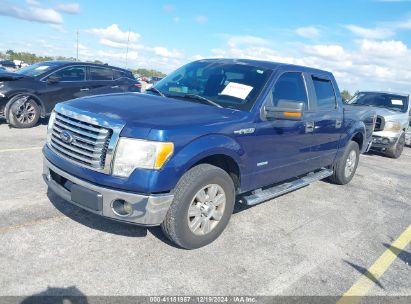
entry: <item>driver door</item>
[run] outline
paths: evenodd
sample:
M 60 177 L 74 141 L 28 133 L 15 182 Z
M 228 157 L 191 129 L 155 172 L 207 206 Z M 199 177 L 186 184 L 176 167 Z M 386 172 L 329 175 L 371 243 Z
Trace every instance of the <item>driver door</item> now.
M 57 71 L 53 73 L 46 78 L 47 86 L 45 97 L 48 102 L 54 104 L 64 101 L 77 98 L 85 95 L 88 89 L 86 79 L 86 67 L 82 66 L 70 66 Z
M 266 100 L 264 106 L 277 107 L 281 107 L 281 104 L 292 102 L 300 103 L 304 103 L 304 112 L 301 120 L 297 120 L 278 119 L 270 120 L 264 119 L 263 113 L 261 121 L 256 124 L 255 136 L 253 136 L 254 144 L 248 145 L 249 149 L 248 154 L 253 158 L 250 164 L 251 168 L 254 173 L 250 180 L 254 188 L 258 188 L 289 179 L 305 173 L 309 172 L 311 168 L 308 160 L 311 158 L 311 147 L 313 143 L 312 128 L 310 129 L 311 117 L 309 100 L 307 94 L 306 83 L 303 74 L 299 72 L 285 72 L 279 77 Z

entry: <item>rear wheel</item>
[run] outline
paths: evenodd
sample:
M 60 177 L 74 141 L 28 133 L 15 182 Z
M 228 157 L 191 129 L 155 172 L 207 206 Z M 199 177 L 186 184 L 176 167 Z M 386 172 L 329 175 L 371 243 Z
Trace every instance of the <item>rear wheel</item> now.
M 18 96 L 12 104 L 10 108 L 9 115 L 9 121 L 10 125 L 16 128 L 30 128 L 37 124 L 40 117 L 40 109 L 36 102 L 28 96 Z
M 217 167 L 207 164 L 201 164 L 193 168 L 183 175 L 175 189 L 173 202 L 161 227 L 166 236 L 173 242 L 181 247 L 188 249 L 195 249 L 206 245 L 214 241 L 223 231 L 227 225 L 233 211 L 235 200 L 235 193 L 234 184 L 230 176 L 223 170 Z
M 402 133 L 398 140 L 394 146 L 386 150 L 386 151 L 383 153 L 389 157 L 394 158 L 396 159 L 400 157 L 403 151 L 405 144 L 405 133 Z
M 336 184 L 343 185 L 349 183 L 355 174 L 358 165 L 360 152 L 359 151 L 359 146 L 355 141 L 350 141 L 347 146 L 342 157 L 338 160 L 335 166 L 333 175 L 329 178 L 331 182 Z

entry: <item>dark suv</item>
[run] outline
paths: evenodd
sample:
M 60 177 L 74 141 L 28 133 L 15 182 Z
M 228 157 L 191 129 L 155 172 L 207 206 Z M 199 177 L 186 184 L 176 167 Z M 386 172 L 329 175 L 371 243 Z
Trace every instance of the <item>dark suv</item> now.
M 77 62 L 55 61 L 37 63 L 21 69 L 13 73 L 0 73 L 0 117 L 5 117 L 8 123 L 14 127 L 19 128 L 28 128 L 34 126 L 40 117 L 44 117 L 51 112 L 55 105 L 60 102 L 81 97 L 111 93 L 134 92 L 138 92 L 137 82 L 130 71 L 115 67 L 105 65 Z

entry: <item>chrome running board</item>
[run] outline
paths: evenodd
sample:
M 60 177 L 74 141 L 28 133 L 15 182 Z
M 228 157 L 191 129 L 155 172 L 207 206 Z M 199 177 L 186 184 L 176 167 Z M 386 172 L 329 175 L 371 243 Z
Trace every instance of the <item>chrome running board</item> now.
M 328 169 L 323 168 L 321 171 L 316 172 L 312 172 L 303 177 L 291 182 L 288 182 L 263 190 L 260 189 L 252 192 L 250 195 L 242 197 L 241 201 L 248 205 L 255 205 L 274 198 L 306 186 L 316 181 L 321 180 L 330 176 L 333 174 L 333 171 Z

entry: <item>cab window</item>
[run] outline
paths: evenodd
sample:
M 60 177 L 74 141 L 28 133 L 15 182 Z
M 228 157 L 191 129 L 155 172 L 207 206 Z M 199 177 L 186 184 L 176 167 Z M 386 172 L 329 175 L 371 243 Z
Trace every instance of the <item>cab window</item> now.
M 282 74 L 275 84 L 273 89 L 267 105 L 276 107 L 281 105 L 283 101 L 289 102 L 304 103 L 306 110 L 308 106 L 308 100 L 306 88 L 304 80 L 302 74 L 297 72 L 287 72 Z
M 322 110 L 331 110 L 336 109 L 336 98 L 332 83 L 329 79 L 320 78 L 312 75 L 312 79 L 316 96 L 317 98 L 317 109 Z
M 61 82 L 85 81 L 86 73 L 86 67 L 74 66 L 72 67 L 64 68 L 52 74 L 54 76 L 55 76 L 59 77 Z

